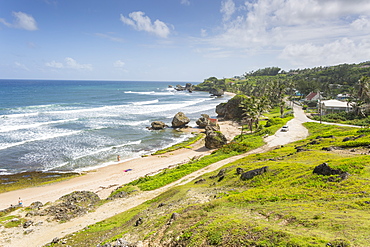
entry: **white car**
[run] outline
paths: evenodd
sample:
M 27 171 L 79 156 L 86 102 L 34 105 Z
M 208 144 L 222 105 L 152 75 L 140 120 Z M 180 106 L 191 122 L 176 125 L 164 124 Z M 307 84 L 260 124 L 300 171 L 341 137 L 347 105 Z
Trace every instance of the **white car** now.
M 290 128 L 286 125 L 282 127 L 281 130 L 283 132 L 287 132 L 289 129 Z

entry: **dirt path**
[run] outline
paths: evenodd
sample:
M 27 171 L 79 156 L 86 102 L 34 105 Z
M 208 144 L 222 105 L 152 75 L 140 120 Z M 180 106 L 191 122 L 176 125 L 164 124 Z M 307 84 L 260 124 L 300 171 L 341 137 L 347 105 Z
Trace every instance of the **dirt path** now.
M 216 170 L 225 165 L 232 162 L 254 153 L 259 153 L 267 151 L 271 149 L 275 146 L 282 145 L 308 137 L 308 131 L 302 125 L 303 121 L 299 119 L 301 111 L 298 107 L 295 111 L 295 118 L 287 123 L 290 129 L 287 133 L 279 131 L 273 135 L 265 138 L 267 144 L 259 148 L 241 155 L 236 156 L 217 162 L 186 176 L 180 180 L 153 191 L 144 192 L 129 198 L 116 199 L 101 206 L 95 211 L 88 214 L 65 223 L 48 222 L 44 221 L 42 225 L 32 227 L 33 230 L 30 234 L 24 235 L 24 229 L 20 227 L 7 231 L 0 229 L 2 233 L 0 240 L 0 246 L 8 247 L 9 246 L 23 246 L 34 247 L 42 246 L 50 242 L 56 237 L 60 238 L 66 235 L 82 229 L 87 226 L 95 223 L 137 206 L 144 202 L 157 196 L 169 189 L 175 186 L 187 183 L 203 174 Z M 185 158 L 188 159 L 189 152 L 184 158 L 176 155 L 169 155 L 175 157 L 179 161 Z M 239 130 L 235 125 L 233 129 L 235 135 L 239 133 Z M 195 151 L 191 155 L 200 153 Z M 157 158 L 164 162 L 165 159 Z M 48 189 L 52 188 L 48 186 Z M 123 184 L 124 182 L 119 183 Z

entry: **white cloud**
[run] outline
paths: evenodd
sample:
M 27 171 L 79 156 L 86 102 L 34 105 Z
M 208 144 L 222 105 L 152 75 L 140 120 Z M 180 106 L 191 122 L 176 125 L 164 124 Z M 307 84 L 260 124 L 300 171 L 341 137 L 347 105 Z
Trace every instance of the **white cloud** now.
M 354 63 L 360 61 L 365 61 L 369 59 L 370 53 L 370 42 L 366 40 L 357 43 L 349 38 L 344 38 L 330 43 L 326 43 L 322 45 L 315 45 L 310 43 L 291 45 L 286 46 L 281 55 L 281 58 L 289 60 L 292 64 L 300 66 L 312 66 L 327 65 L 345 63 Z
M 92 65 L 90 64 L 79 64 L 76 60 L 72 59 L 74 58 L 66 57 L 64 63 L 54 61 L 45 63 L 45 66 L 58 69 L 68 69 L 83 70 L 87 70 L 92 71 L 93 69 Z
M 147 16 L 145 16 L 145 13 L 140 11 L 136 11 L 138 12 L 133 12 L 129 14 L 129 18 L 124 16 L 121 13 L 120 18 L 120 20 L 125 24 L 133 27 L 134 28 L 139 31 L 144 31 L 155 34 L 156 35 L 162 38 L 167 38 L 170 33 L 170 28 L 163 22 L 157 19 L 152 23 L 151 19 Z
M 233 0 L 224 0 L 221 4 L 221 9 L 220 11 L 223 15 L 223 20 L 226 21 L 230 19 L 233 14 L 234 14 L 236 10 L 235 7 L 235 2 L 234 4 Z
M 65 61 L 68 68 L 80 70 L 92 70 L 92 65 L 90 64 L 81 64 L 77 63 L 77 61 L 72 58 L 68 57 L 64 59 L 66 60 Z
M 50 62 L 46 62 L 48 63 L 44 64 L 48 67 L 55 68 L 59 69 L 64 68 L 64 65 L 61 63 L 54 61 Z
M 370 30 L 370 20 L 365 16 L 361 16 L 361 17 L 352 22 L 351 25 L 354 29 L 359 30 Z
M 190 5 L 190 1 L 188 0 L 181 0 L 181 4 L 186 5 Z
M 114 62 L 113 65 L 115 68 L 122 68 L 126 65 L 125 64 L 123 61 L 119 60 L 118 60 Z
M 12 13 L 15 18 L 14 22 L 13 23 L 9 23 L 4 20 L 6 19 L 0 18 L 0 23 L 2 23 L 8 27 L 12 28 L 25 29 L 23 30 L 33 31 L 38 30 L 37 24 L 35 20 L 32 16 L 22 12 L 14 12 Z
M 202 36 L 202 41 L 206 46 L 219 47 L 224 51 L 234 51 L 229 53 L 232 56 L 243 54 L 256 56 L 270 54 L 281 54 L 280 58 L 286 59 L 293 62 L 306 61 L 312 63 L 332 63 L 367 60 L 370 49 L 366 40 L 370 40 L 370 1 L 366 0 L 349 1 L 345 0 L 264 0 L 244 1 L 242 5 L 235 5 L 239 1 L 223 0 L 220 7 L 220 11 L 223 15 L 223 21 L 218 34 L 213 36 Z M 209 51 L 205 54 L 209 55 L 213 51 Z M 325 50 L 331 51 L 325 55 Z

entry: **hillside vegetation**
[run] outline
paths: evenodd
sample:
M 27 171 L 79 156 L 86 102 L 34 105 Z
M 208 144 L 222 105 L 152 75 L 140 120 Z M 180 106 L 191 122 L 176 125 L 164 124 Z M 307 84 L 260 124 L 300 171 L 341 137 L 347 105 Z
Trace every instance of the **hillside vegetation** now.
M 147 246 L 367 246 L 370 242 L 370 179 L 369 155 L 370 133 L 367 129 L 361 129 L 306 123 L 311 135 L 308 139 L 284 146 L 265 153 L 252 155 L 227 165 L 218 171 L 204 175 L 185 185 L 176 187 L 149 201 L 133 209 L 88 227 L 79 232 L 67 237 L 53 246 L 96 246 L 114 242 L 119 239 L 134 243 L 140 241 Z M 335 175 L 324 176 L 313 173 L 314 168 L 324 162 L 332 168 L 347 173 L 346 177 Z M 240 173 L 264 167 L 266 172 L 249 179 L 242 180 Z

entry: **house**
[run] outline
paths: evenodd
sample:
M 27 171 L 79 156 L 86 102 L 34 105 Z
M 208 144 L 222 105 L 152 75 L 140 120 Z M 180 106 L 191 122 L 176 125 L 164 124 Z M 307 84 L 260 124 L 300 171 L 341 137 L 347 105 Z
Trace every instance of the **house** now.
M 348 112 L 352 110 L 352 106 L 347 102 L 336 100 L 322 100 L 321 103 L 322 114 L 326 115 L 327 114 L 331 113 L 344 112 L 342 111 Z
M 336 97 L 337 100 L 345 100 L 351 97 L 349 94 L 338 94 Z
M 305 99 L 307 101 L 316 101 L 320 98 L 320 94 L 317 92 L 312 92 L 308 94 Z

